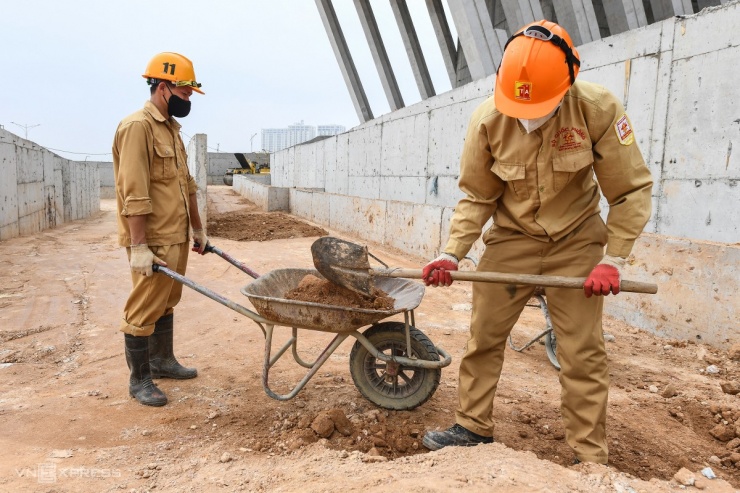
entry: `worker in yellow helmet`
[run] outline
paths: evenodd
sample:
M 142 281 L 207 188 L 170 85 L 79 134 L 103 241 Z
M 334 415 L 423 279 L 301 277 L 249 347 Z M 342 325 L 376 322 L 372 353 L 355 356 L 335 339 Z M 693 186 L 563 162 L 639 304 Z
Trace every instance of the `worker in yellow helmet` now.
M 482 235 L 485 248 L 477 267 L 479 271 L 581 277 L 586 278 L 582 291 L 563 288 L 545 288 L 557 342 L 557 357 L 560 364 L 561 407 L 566 439 L 578 461 L 608 463 L 605 429 L 609 377 L 602 328 L 603 296 L 619 293 L 621 269 L 650 216 L 652 179 L 634 137 L 632 126 L 620 101 L 603 86 L 576 80 L 582 63 L 568 33 L 560 25 L 544 20 L 528 24 L 508 40 L 497 75 L 494 95 L 476 108 L 469 125 L 461 158 L 459 186 L 465 195 L 456 206 L 444 252 L 422 269 L 426 285 L 449 286 L 452 282 L 450 274 L 480 236 L 484 225 L 492 218 L 492 226 Z M 444 431 L 428 431 L 422 443 L 434 451 L 446 446 L 470 446 L 494 441 L 493 401 L 503 365 L 506 339 L 534 290 L 534 286 L 474 283 L 470 335 L 459 373 L 459 400 L 455 425 Z M 602 194 L 610 206 L 606 223 L 602 220 L 599 204 Z
M 151 59 L 143 75 L 150 87 L 150 98 L 142 109 L 122 119 L 114 136 L 113 152 L 118 218 L 118 244 L 127 249 L 133 286 L 125 305 L 120 330 L 124 333 L 126 358 L 130 371 L 129 394 L 144 405 L 161 406 L 167 404 L 167 396 L 153 383 L 152 378 L 190 379 L 197 376 L 197 370 L 181 366 L 173 354 L 173 312 L 181 297 L 182 285 L 163 275 L 153 275 L 152 266 L 157 263 L 184 275 L 188 258 L 190 231 L 192 226 L 193 250 L 203 255 L 208 242 L 198 211 L 195 181 L 188 171 L 186 150 L 180 135 L 180 124 L 174 119 L 188 116 L 191 106 L 190 98 L 193 91 L 204 94 L 195 76 L 192 62 L 181 54 L 167 52 L 158 54 Z

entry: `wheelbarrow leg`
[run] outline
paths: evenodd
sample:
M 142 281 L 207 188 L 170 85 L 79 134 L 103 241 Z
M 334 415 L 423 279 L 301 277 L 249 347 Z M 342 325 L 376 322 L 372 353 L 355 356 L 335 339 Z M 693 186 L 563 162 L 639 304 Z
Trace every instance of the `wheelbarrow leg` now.
M 281 401 L 285 401 L 294 397 L 299 392 L 346 338 L 350 334 L 337 334 L 330 344 L 325 348 L 311 368 L 299 383 L 287 394 L 278 394 L 272 391 L 269 386 L 269 369 L 276 363 L 289 347 L 294 345 L 296 336 L 295 331 L 292 338 L 271 358 L 272 339 L 274 331 L 274 325 L 270 324 L 266 324 L 265 356 L 264 361 L 262 377 L 263 387 L 267 395 L 274 399 Z

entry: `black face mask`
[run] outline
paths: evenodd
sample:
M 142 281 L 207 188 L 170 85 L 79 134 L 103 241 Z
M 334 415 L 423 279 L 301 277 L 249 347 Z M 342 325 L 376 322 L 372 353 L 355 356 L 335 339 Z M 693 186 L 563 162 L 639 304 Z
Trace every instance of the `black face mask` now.
M 168 114 L 175 117 L 181 118 L 186 117 L 189 113 L 191 109 L 191 102 L 183 99 L 178 96 L 173 94 L 167 85 L 171 95 L 167 103 L 168 107 Z

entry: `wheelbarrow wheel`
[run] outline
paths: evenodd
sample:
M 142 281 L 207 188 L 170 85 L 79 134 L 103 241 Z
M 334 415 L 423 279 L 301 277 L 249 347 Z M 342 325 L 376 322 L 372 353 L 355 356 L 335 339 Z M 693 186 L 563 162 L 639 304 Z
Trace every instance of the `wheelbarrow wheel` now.
M 414 409 L 428 400 L 435 393 L 440 381 L 441 369 L 428 369 L 388 363 L 373 356 L 360 342 L 356 340 L 350 355 L 350 372 L 356 387 L 368 400 L 385 409 L 400 410 Z M 411 351 L 408 355 L 404 322 L 385 322 L 374 325 L 363 334 L 378 351 L 389 356 L 393 355 L 431 361 L 439 361 L 439 355 L 430 339 L 415 327 L 410 328 Z
M 551 363 L 557 370 L 562 369 L 557 359 L 557 343 L 555 334 L 554 330 L 550 330 L 545 337 L 545 347 L 548 358 Z

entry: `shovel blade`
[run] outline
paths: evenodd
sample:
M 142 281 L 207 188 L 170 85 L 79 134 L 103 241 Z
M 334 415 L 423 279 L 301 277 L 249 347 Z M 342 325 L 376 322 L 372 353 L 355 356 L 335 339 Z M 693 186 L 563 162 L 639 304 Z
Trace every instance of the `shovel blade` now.
M 364 296 L 371 296 L 373 288 L 372 276 L 370 274 L 370 267 L 367 247 L 329 236 L 319 238 L 313 243 L 311 249 L 314 266 L 327 280 Z

